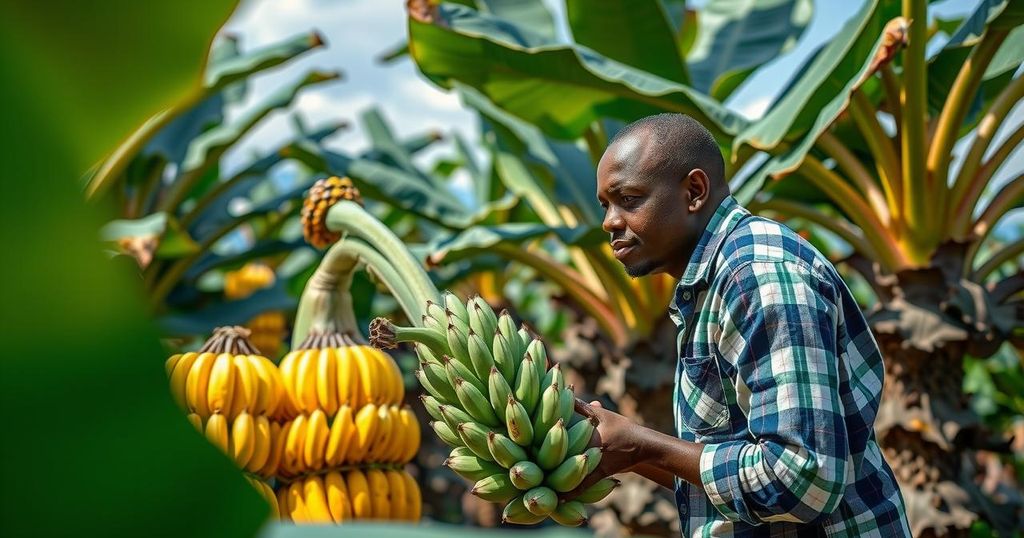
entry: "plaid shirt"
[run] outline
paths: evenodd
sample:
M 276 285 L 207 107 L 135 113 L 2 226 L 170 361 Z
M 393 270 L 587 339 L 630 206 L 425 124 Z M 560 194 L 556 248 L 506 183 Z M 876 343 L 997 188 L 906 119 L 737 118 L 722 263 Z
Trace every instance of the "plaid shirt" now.
M 730 196 L 720 205 L 703 234 L 676 289 L 670 315 L 679 328 L 674 415 L 678 437 L 705 445 L 699 462 L 703 489 L 677 479 L 676 496 L 683 536 L 910 536 L 903 500 L 894 477 L 875 440 L 873 424 L 879 404 L 883 378 L 882 357 L 862 313 L 837 271 L 816 249 L 784 225 L 749 213 Z

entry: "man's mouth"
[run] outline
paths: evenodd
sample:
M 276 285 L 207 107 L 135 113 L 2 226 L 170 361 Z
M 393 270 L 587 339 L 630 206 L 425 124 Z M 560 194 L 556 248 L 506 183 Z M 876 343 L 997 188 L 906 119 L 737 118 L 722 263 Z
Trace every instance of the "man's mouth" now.
M 613 254 L 617 259 L 621 260 L 627 256 L 633 250 L 636 244 L 635 242 L 620 239 L 610 242 L 613 249 Z

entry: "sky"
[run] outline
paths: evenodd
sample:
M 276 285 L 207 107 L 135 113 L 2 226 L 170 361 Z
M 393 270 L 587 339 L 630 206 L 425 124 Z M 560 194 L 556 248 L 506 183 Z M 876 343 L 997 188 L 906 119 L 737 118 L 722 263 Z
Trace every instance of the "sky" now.
M 420 75 L 408 56 L 385 66 L 377 61 L 378 56 L 406 39 L 405 0 L 244 0 L 223 30 L 238 37 L 244 51 L 317 29 L 328 45 L 252 79 L 246 101 L 232 115 L 240 114 L 266 94 L 312 69 L 341 70 L 345 79 L 306 88 L 287 111 L 274 113 L 226 155 L 224 165 L 226 174 L 247 161 L 252 153 L 273 149 L 294 135 L 290 115 L 297 115 L 311 128 L 342 119 L 351 126 L 327 140 L 327 145 L 354 154 L 368 148 L 368 140 L 359 126 L 359 114 L 376 105 L 399 136 L 411 136 L 432 130 L 461 132 L 470 142 L 478 139 L 479 131 L 474 114 L 464 109 L 456 96 L 443 92 Z M 725 104 L 752 119 L 759 118 L 780 89 L 812 51 L 829 38 L 864 4 L 860 0 L 817 0 L 810 24 L 794 48 L 776 58 L 745 82 Z M 971 12 L 978 0 L 948 0 L 932 5 L 935 12 L 946 18 Z M 1018 149 L 1002 168 L 1002 181 L 1024 169 L 1024 151 Z M 560 23 L 559 36 L 568 41 L 563 0 L 544 0 Z M 1016 125 L 1024 120 L 1024 106 L 1018 105 L 1006 123 Z M 436 159 L 444 150 L 442 146 L 421 156 L 421 162 Z M 687 5 L 698 8 L 708 0 L 691 1 Z M 1020 209 L 1012 220 L 1024 224 Z M 1012 129 L 1003 128 L 1002 136 Z

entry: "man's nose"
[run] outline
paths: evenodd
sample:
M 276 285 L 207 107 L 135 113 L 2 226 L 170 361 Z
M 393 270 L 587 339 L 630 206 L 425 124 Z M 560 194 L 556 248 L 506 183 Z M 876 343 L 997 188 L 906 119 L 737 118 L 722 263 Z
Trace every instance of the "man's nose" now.
M 624 229 L 625 223 L 618 211 L 613 207 L 609 207 L 605 213 L 602 225 L 604 231 L 610 233 Z

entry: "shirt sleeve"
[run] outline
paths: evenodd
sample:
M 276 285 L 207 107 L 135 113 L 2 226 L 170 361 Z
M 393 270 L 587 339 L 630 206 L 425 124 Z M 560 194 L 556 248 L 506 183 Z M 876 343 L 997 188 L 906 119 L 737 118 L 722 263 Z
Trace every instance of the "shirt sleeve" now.
M 837 350 L 838 313 L 836 291 L 830 283 L 799 265 L 783 262 L 751 262 L 738 269 L 723 288 L 719 312 L 719 349 L 724 359 L 736 366 L 737 399 L 749 397 L 748 428 L 754 441 L 741 440 L 705 445 L 700 460 L 700 473 L 705 491 L 717 510 L 730 520 L 755 524 L 778 521 L 808 523 L 836 509 L 851 478 L 847 434 L 840 398 Z

